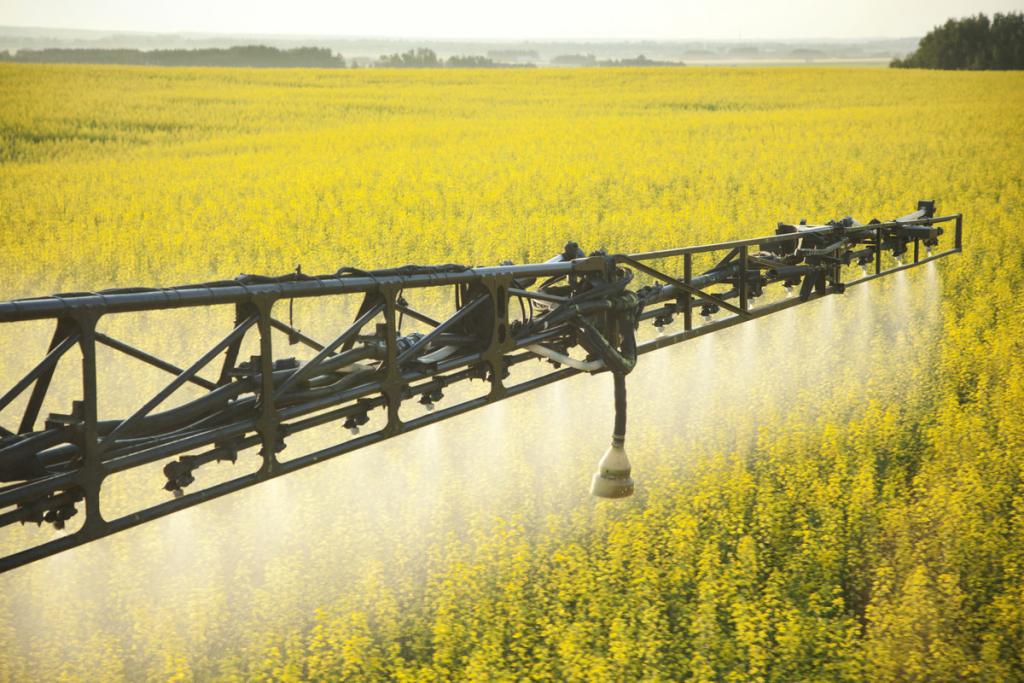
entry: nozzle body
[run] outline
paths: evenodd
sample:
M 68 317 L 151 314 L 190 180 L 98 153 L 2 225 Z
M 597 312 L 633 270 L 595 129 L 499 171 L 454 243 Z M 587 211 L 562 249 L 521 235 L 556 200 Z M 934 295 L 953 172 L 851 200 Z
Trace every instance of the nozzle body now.
M 596 497 L 613 499 L 631 496 L 634 491 L 634 483 L 631 477 L 631 466 L 621 440 L 613 438 L 613 443 L 605 453 L 599 464 L 598 472 L 593 476 L 591 494 Z

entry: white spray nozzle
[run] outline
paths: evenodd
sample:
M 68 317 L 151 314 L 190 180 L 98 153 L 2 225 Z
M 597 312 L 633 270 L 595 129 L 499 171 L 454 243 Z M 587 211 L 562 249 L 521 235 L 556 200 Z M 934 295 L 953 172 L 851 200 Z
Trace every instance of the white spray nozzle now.
M 631 496 L 634 490 L 634 482 L 630 476 L 631 466 L 625 451 L 620 441 L 613 439 L 613 443 L 607 450 L 599 463 L 598 472 L 594 474 L 592 481 L 591 494 L 596 497 L 613 499 Z

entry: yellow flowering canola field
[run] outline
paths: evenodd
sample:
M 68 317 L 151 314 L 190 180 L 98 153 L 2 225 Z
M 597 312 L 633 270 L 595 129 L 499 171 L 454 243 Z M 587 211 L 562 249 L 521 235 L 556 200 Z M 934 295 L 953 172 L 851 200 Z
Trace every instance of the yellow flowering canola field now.
M 640 250 L 771 234 L 777 221 L 893 218 L 934 197 L 941 213 L 964 212 L 966 253 L 645 357 L 630 378 L 630 435 L 638 495 L 625 502 L 594 501 L 586 486 L 612 429 L 609 378 L 578 377 L 262 485 L 0 576 L 0 681 L 59 680 L 797 680 L 1024 680 L 1024 252 L 1020 224 L 1024 175 L 1024 75 L 837 68 L 344 71 L 182 69 L 0 65 L 0 298 L 228 278 L 240 273 L 332 272 L 339 267 L 544 260 L 573 238 L 587 249 Z M 42 328 L 17 337 L 0 328 L 0 375 L 6 388 L 49 339 Z M 149 339 L 139 328 L 133 341 L 156 352 L 195 352 L 198 338 Z M 142 488 L 114 491 L 113 502 L 134 503 Z M 115 377 L 123 394 L 135 379 Z M 37 541 L 49 531 L 18 530 Z

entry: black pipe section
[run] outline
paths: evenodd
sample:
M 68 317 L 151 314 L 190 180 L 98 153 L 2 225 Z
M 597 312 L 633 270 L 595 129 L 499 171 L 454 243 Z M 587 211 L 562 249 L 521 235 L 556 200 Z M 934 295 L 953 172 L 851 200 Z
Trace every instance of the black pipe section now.
M 613 372 L 614 388 L 614 405 L 615 411 L 613 437 L 613 442 L 617 442 L 617 445 L 622 446 L 626 435 L 627 417 L 627 403 L 625 374 L 617 372 Z

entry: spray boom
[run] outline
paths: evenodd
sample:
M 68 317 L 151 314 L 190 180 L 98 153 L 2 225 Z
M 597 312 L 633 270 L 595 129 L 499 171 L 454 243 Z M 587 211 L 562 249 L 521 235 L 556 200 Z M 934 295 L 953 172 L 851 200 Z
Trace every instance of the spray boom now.
M 331 275 L 241 276 L 233 280 L 159 289 L 137 287 L 0 302 L 0 323 L 52 320 L 54 334 L 41 360 L 0 397 L 0 412 L 19 399 L 19 419 L 0 431 L 0 530 L 16 523 L 49 523 L 60 530 L 84 507 L 84 518 L 76 531 L 0 557 L 2 572 L 240 489 L 580 373 L 610 372 L 614 382 L 615 420 L 611 446 L 601 460 L 591 488 L 595 497 L 618 498 L 633 494 L 630 464 L 625 452 L 626 376 L 644 353 L 759 318 L 962 250 L 962 215 L 934 216 L 934 202 L 920 202 L 916 212 L 890 221 L 862 224 L 850 218 L 821 225 L 779 224 L 775 236 L 633 254 L 584 253 L 574 242 L 546 263 L 473 268 L 458 265 L 416 266 L 367 271 L 346 267 Z M 185 369 L 109 335 L 103 325 L 111 317 L 171 309 L 194 309 L 226 304 L 234 307 L 234 326 Z M 98 345 L 167 372 L 173 379 L 123 419 L 98 419 Z M 101 514 L 100 489 L 108 476 L 162 462 L 168 500 L 109 520 Z M 317 297 L 351 300 L 355 315 L 329 339 L 318 342 L 276 316 L 274 306 Z M 56 367 L 73 347 L 81 354 L 81 392 L 67 413 L 52 413 L 38 424 Z M 344 426 L 352 438 L 285 461 L 278 457 L 292 435 L 327 425 Z M 259 470 L 191 492 L 197 470 L 217 462 L 236 462 L 250 448 L 259 448 Z M 405 296 L 453 293 L 445 314 L 437 320 L 411 305 Z M 485 395 L 444 406 L 446 388 L 474 379 L 487 383 Z M 554 366 L 524 381 L 510 381 L 512 369 L 539 358 Z M 187 383 L 202 395 L 164 410 L 155 410 Z M 306 361 L 282 355 L 275 332 L 306 348 Z M 649 321 L 661 332 L 656 338 L 640 343 L 636 331 Z M 413 399 L 427 412 L 404 420 L 399 409 Z M 954 224 L 954 244 L 932 254 L 949 223 Z M 380 429 L 361 435 L 373 412 L 383 417 Z M 259 351 L 245 360 L 238 359 L 247 338 Z M 424 325 L 427 331 L 402 333 L 406 319 Z M 860 278 L 843 282 L 843 268 L 856 268 Z M 711 256 L 712 267 L 695 272 L 695 264 Z M 768 298 L 783 289 L 800 296 Z M 694 312 L 704 316 L 704 325 L 694 325 Z

